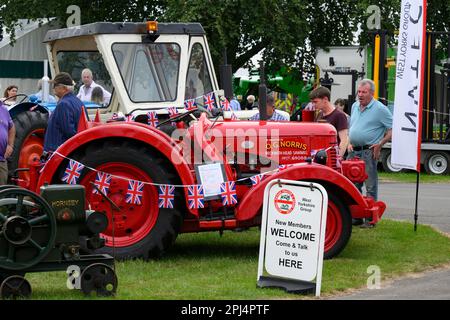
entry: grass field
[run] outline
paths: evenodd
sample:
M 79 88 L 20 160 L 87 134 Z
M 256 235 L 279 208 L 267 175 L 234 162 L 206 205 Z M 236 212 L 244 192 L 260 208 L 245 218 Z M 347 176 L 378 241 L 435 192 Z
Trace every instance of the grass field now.
M 260 232 L 257 227 L 244 232 L 225 232 L 221 238 L 218 233 L 184 234 L 179 236 L 175 245 L 165 257 L 157 261 L 130 261 L 117 263 L 116 267 L 119 283 L 117 295 L 111 300 L 136 299 L 181 300 L 185 299 L 196 300 L 210 299 L 214 300 L 269 299 L 302 299 L 306 296 L 288 294 L 279 289 L 262 289 L 256 288 Z M 324 297 L 352 288 L 365 287 L 368 277 L 367 270 L 370 265 L 380 266 L 382 279 L 387 279 L 411 272 L 418 272 L 450 262 L 450 239 L 425 226 L 419 226 L 418 232 L 414 233 L 412 224 L 408 223 L 384 220 L 375 229 L 364 229 L 354 228 L 351 240 L 340 256 L 324 263 L 322 293 Z M 33 299 L 88 299 L 81 292 L 68 290 L 66 286 L 66 275 L 63 271 L 62 272 L 28 274 L 27 278 L 33 286 Z
M 416 183 L 417 177 L 417 173 L 415 172 L 388 173 L 385 172 L 379 172 L 379 179 L 382 181 L 398 182 L 409 183 Z M 450 183 L 450 175 L 430 175 L 425 173 L 421 173 L 420 178 L 420 183 Z

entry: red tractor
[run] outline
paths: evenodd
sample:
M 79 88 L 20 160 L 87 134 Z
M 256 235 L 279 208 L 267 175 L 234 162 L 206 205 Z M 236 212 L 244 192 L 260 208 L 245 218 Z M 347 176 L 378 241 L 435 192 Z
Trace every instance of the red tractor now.
M 360 161 L 345 161 L 340 164 L 336 154 L 336 131 L 330 124 L 314 123 L 230 120 L 230 112 L 223 110 L 214 115 L 201 106 L 205 94 L 212 93 L 217 103 L 223 94 L 218 88 L 203 28 L 198 24 L 159 24 L 158 30 L 152 23 L 97 23 L 76 28 L 50 31 L 46 38 L 53 73 L 77 69 L 69 63 L 79 63 L 86 54 L 99 54 L 111 80 L 113 95 L 109 105 L 100 110 L 102 120 L 81 124 L 78 134 L 59 147 L 38 174 L 38 165 L 32 166 L 26 180 L 22 175 L 19 183 L 35 191 L 46 183 L 59 184 L 71 160 L 83 165 L 78 182 L 86 187 L 87 202 L 92 209 L 105 212 L 111 222 L 103 235 L 106 241 L 106 251 L 112 253 L 113 247 L 117 258 L 148 258 L 160 256 L 172 245 L 179 233 L 232 230 L 260 225 L 264 187 L 272 179 L 285 179 L 318 182 L 326 188 L 329 197 L 325 247 L 325 257 L 330 258 L 340 253 L 349 241 L 352 229 L 352 218 L 371 218 L 376 222 L 384 214 L 385 204 L 362 196 L 352 182 L 365 180 L 365 173 Z M 117 208 L 113 211 L 110 203 L 94 191 L 92 183 L 99 172 L 108 174 L 111 178 L 107 194 Z M 207 185 L 211 180 L 231 183 L 235 190 L 233 198 L 224 202 L 216 186 Z M 130 203 L 128 190 L 132 180 L 143 183 L 139 201 Z M 205 186 L 203 206 L 193 204 L 190 186 Z M 161 205 L 161 189 L 168 187 L 173 191 L 173 199 L 166 205 Z M 135 118 L 133 122 L 111 120 L 112 114 L 120 111 Z M 149 111 L 155 111 L 159 118 L 159 127 L 149 126 Z M 218 165 L 213 178 L 201 170 Z M 242 119 L 250 116 L 253 111 L 237 112 L 237 116 Z M 198 105 L 185 109 L 185 102 L 196 100 Z M 170 116 L 167 110 L 174 105 L 179 113 L 172 111 Z M 311 154 L 316 152 L 315 161 L 309 161 Z

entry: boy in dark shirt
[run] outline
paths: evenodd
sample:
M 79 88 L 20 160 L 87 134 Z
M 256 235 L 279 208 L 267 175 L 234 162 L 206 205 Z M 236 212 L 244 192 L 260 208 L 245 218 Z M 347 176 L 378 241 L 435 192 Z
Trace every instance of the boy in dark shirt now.
M 330 98 L 331 94 L 328 88 L 323 87 L 319 87 L 314 90 L 310 93 L 309 97 L 311 101 L 314 105 L 315 109 L 320 111 L 317 120 L 320 121 L 324 121 L 332 125 L 336 128 L 337 134 L 337 138 L 339 146 L 339 155 L 343 158 L 347 149 L 348 141 L 348 122 L 345 113 L 339 110 L 330 102 Z

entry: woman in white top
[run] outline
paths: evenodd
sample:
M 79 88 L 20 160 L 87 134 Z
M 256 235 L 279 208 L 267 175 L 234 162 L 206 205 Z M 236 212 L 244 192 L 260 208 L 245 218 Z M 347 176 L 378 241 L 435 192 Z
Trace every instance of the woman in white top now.
M 5 105 L 9 105 L 10 106 L 16 104 L 16 98 L 18 90 L 18 86 L 14 85 L 9 85 L 4 92 L 4 95 L 2 99 L 1 97 L 1 101 L 4 102 Z

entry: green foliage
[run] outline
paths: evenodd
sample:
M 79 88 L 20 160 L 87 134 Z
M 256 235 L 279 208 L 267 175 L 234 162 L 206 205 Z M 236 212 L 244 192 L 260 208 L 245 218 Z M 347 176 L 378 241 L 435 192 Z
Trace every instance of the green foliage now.
M 67 8 L 72 5 L 79 6 L 81 11 L 81 24 L 85 24 L 100 21 L 144 21 L 145 18 L 154 18 L 160 16 L 165 8 L 165 1 L 153 0 L 123 0 L 119 1 L 109 0 L 96 0 L 92 1 L 88 0 L 23 0 L 19 1 L 13 0 L 0 0 L 0 21 L 3 21 L 5 28 L 8 33 L 13 33 L 19 19 L 26 19 L 40 21 L 46 18 L 58 18 L 61 27 L 65 27 L 67 20 L 71 14 L 67 12 Z
M 206 30 L 215 67 L 223 63 L 223 49 L 227 48 L 228 63 L 233 65 L 233 72 L 242 67 L 250 67 L 250 59 L 264 48 L 263 58 L 269 73 L 283 65 L 295 67 L 301 72 L 313 72 L 314 64 L 315 48 L 339 45 L 348 45 L 354 42 L 354 35 L 360 29 L 359 42 L 363 45 L 370 42 L 367 32 L 366 22 L 370 14 L 366 13 L 368 6 L 377 5 L 381 8 L 382 28 L 394 32 L 398 27 L 401 0 L 272 0 L 167 0 L 98 0 L 94 1 L 80 0 L 0 0 L 0 18 L 3 22 L 7 31 L 11 32 L 17 24 L 18 19 L 25 18 L 37 20 L 43 18 L 58 17 L 61 25 L 64 25 L 69 15 L 66 11 L 69 5 L 78 5 L 81 9 L 81 24 L 99 21 L 142 21 L 147 18 L 156 18 L 160 21 L 171 22 L 200 22 Z M 428 30 L 450 31 L 450 0 L 428 0 Z

